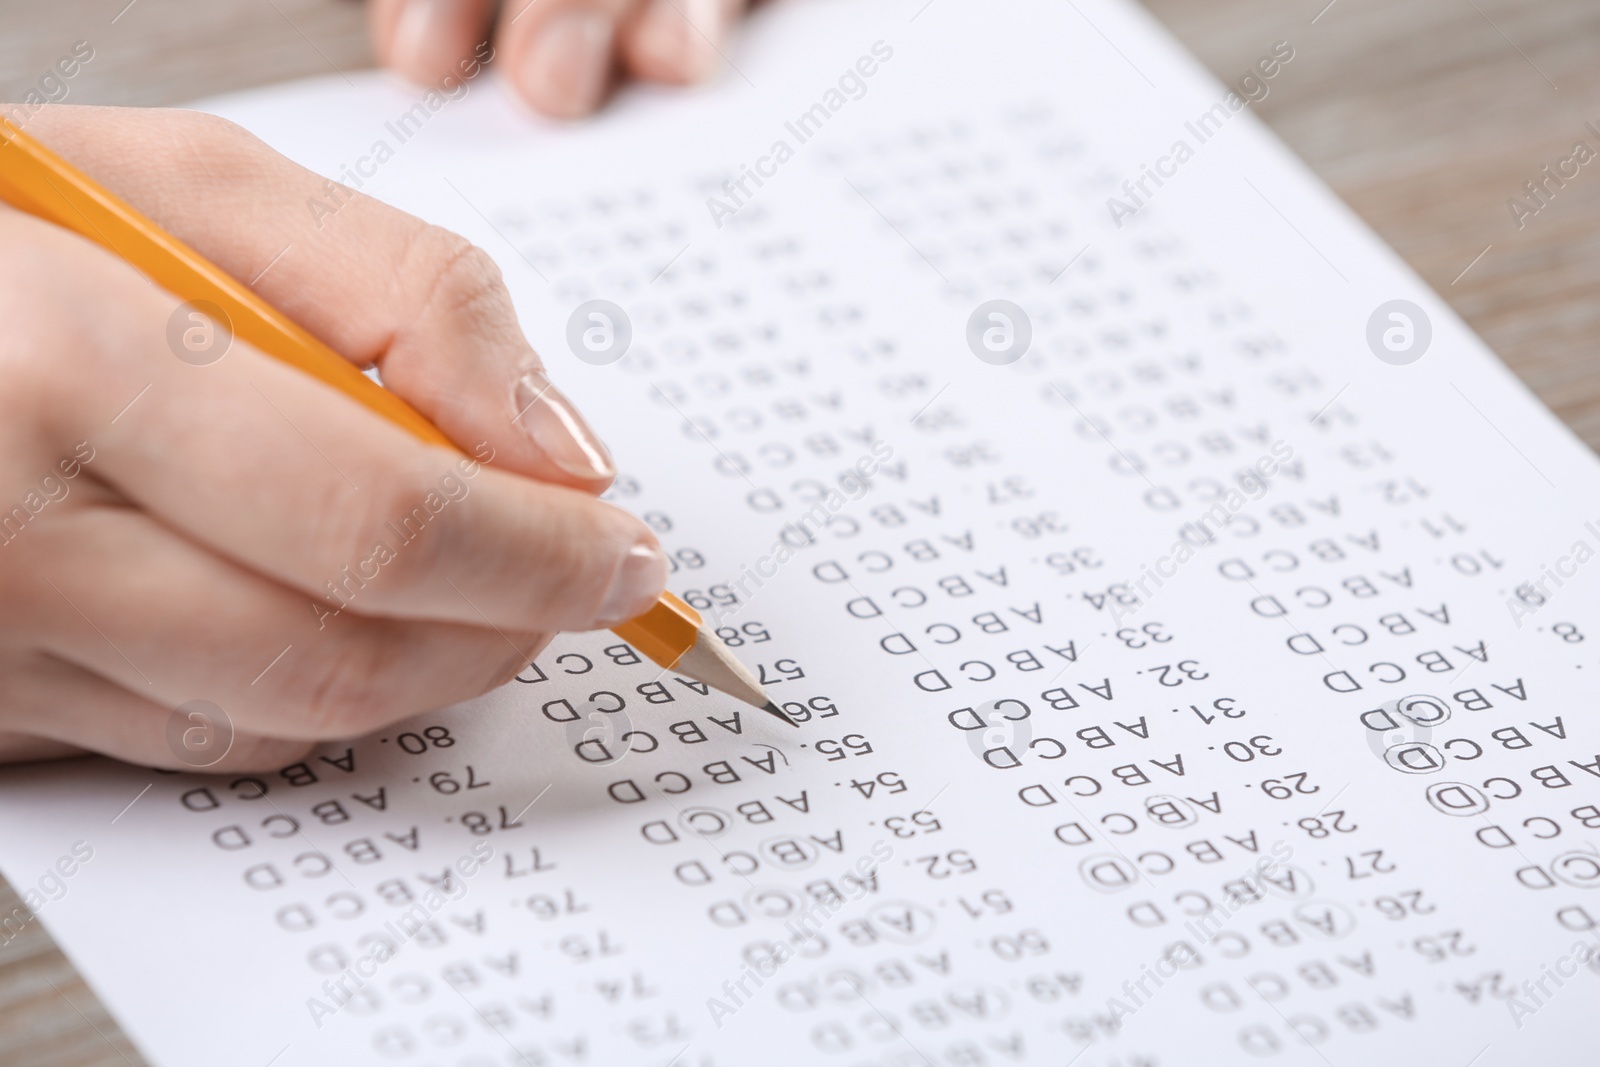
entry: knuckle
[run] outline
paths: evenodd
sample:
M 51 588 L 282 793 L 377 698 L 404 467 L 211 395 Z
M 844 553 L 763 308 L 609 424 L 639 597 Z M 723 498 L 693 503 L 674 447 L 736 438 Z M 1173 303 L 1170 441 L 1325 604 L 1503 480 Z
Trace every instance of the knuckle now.
M 539 599 L 545 606 L 547 618 L 539 621 L 559 626 L 592 619 L 607 589 L 615 563 L 612 553 L 605 551 L 607 539 L 595 536 L 596 531 L 575 526 L 547 538 L 528 573 L 530 581 L 536 584 Z
M 467 519 L 460 508 L 432 489 L 414 489 L 394 493 L 387 502 L 387 512 L 373 516 L 373 525 L 384 531 L 383 542 L 392 548 L 381 567 L 382 579 L 374 582 L 372 604 L 401 611 L 420 607 L 423 600 L 433 601 L 442 590 L 453 563 L 474 556 Z M 377 566 L 367 568 L 369 573 L 377 572 Z
M 443 497 L 418 478 L 401 476 L 388 478 L 357 495 L 354 501 L 343 482 L 329 483 L 316 511 L 320 525 L 313 535 L 328 548 L 328 581 L 313 593 L 319 596 L 332 593 L 339 601 L 354 601 L 356 609 L 403 608 L 414 603 L 416 591 L 431 589 L 453 554 L 463 551 L 460 517 L 448 514 L 451 508 L 438 506 Z
M 186 150 L 202 160 L 213 179 L 246 178 L 259 181 L 262 153 L 271 151 L 263 141 L 233 121 L 208 113 L 184 108 L 161 112 L 155 120 L 167 127 L 165 132 L 168 139 L 182 144 Z
M 424 280 L 424 291 L 419 306 L 425 310 L 432 309 L 450 316 L 480 318 L 509 311 L 509 298 L 499 268 L 487 252 L 460 236 L 442 228 L 429 225 L 419 231 L 411 243 L 410 254 L 417 262 L 418 276 Z
M 373 640 L 364 631 L 360 636 L 341 642 L 328 642 L 331 651 L 298 676 L 299 691 L 293 697 L 298 709 L 298 721 L 309 737 L 320 739 L 348 738 L 366 733 L 387 722 L 389 705 L 382 682 L 388 672 L 387 642 L 379 635 Z
M 362 574 L 362 562 L 371 555 L 377 535 L 383 524 L 383 504 L 373 498 L 388 496 L 383 493 L 367 493 L 352 501 L 350 490 L 343 482 L 329 481 L 308 487 L 309 543 L 320 548 L 318 557 L 325 572 L 325 581 L 309 591 L 316 597 L 333 596 L 342 601 L 341 590 L 364 587 L 367 580 Z
M 109 257 L 83 245 L 52 225 L 7 210 L 0 217 L 0 243 L 9 253 L 0 257 L 0 318 L 7 326 L 0 334 L 0 363 L 4 368 L 7 396 L 15 396 L 19 386 L 38 396 L 52 376 L 61 377 L 62 359 L 80 363 L 103 356 L 102 331 L 81 309 L 77 302 L 88 285 L 100 290 L 97 296 L 110 296 L 95 319 L 121 314 L 123 290 Z

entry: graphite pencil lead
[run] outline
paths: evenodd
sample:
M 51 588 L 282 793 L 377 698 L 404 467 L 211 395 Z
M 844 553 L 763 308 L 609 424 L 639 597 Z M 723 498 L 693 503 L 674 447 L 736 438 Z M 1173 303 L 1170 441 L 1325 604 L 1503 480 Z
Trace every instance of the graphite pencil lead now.
M 784 711 L 774 702 L 768 701 L 762 707 L 763 710 L 792 726 L 799 729 L 799 724 L 790 719 Z

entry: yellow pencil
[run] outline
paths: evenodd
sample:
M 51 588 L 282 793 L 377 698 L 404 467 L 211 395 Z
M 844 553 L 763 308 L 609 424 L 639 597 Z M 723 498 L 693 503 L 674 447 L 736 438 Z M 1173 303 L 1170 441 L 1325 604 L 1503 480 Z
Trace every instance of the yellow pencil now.
M 181 301 L 209 301 L 223 310 L 235 336 L 270 356 L 303 371 L 429 443 L 460 450 L 444 433 L 397 395 L 375 383 L 344 358 L 226 272 L 4 118 L 0 116 L 0 197 L 12 206 L 78 234 L 127 261 Z M 644 615 L 614 627 L 614 632 L 656 663 L 736 697 L 796 726 L 764 692 L 758 680 L 720 643 L 696 611 L 673 594 L 667 593 Z

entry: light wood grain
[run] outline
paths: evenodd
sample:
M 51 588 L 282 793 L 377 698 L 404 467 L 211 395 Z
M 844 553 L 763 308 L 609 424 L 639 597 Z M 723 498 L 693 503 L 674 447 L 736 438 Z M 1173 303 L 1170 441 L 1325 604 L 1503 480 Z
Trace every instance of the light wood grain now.
M 1600 5 L 1587 0 L 1333 0 L 1146 0 L 1147 4 L 1220 78 L 1233 81 L 1278 40 L 1289 40 L 1297 54 L 1256 108 L 1283 138 L 1439 292 L 1586 442 L 1600 446 L 1600 212 L 1600 167 L 1587 168 L 1519 231 L 1506 205 L 1542 167 L 1567 154 L 1588 120 L 1600 123 Z M 69 103 L 170 105 L 213 93 L 296 77 L 361 69 L 371 64 L 360 5 L 348 0 L 120 0 L 41 3 L 0 1 L 0 99 L 16 100 L 79 39 L 90 42 L 96 56 L 70 84 Z M 0 1063 L 22 1067 L 143 1067 L 144 1062 L 35 921 L 0 949 Z M 10 888 L 0 883 L 0 916 L 19 906 Z
M 1590 447 L 1600 447 L 1600 173 L 1600 165 L 1586 168 L 1519 232 L 1506 203 L 1581 138 L 1600 148 L 1600 139 L 1584 130 L 1586 120 L 1600 125 L 1600 4 L 1568 0 L 1338 0 L 1312 25 L 1328 0 L 1146 0 L 1148 6 L 1221 78 L 1235 79 L 1276 40 L 1290 40 L 1297 53 L 1258 109 L 1279 135 L 1452 305 L 1485 340 Z M 1456 280 L 1487 247 L 1487 254 Z

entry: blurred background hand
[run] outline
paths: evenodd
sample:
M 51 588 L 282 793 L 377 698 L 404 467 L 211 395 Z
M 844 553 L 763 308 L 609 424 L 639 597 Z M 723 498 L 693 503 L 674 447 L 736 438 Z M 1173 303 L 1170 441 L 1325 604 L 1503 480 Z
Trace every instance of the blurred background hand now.
M 747 7 L 747 0 L 504 0 L 370 0 L 369 19 L 374 48 L 382 62 L 421 84 L 434 85 L 459 72 L 461 62 L 476 54 L 486 40 L 492 46 L 494 60 L 507 83 L 532 107 L 552 117 L 577 118 L 595 111 L 619 77 L 628 76 L 671 84 L 690 84 L 706 77 L 720 66 L 728 32 Z

